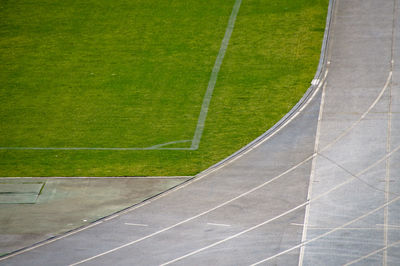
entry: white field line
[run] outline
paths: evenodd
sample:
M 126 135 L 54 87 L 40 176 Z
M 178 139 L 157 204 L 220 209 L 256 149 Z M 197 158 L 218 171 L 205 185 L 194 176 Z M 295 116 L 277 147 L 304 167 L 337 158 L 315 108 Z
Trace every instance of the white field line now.
M 391 115 L 392 107 L 392 86 L 391 84 L 389 91 L 389 109 L 388 113 L 387 134 L 386 149 L 386 153 L 390 153 L 391 147 L 391 132 L 392 124 L 391 126 L 392 120 L 392 113 Z M 386 162 L 385 183 L 385 202 L 388 202 L 390 198 L 390 158 L 387 158 Z M 388 246 L 388 228 L 387 226 L 389 218 L 389 206 L 384 207 L 384 237 L 383 235 L 384 242 L 384 246 Z M 387 251 L 386 248 L 383 252 L 383 266 L 387 266 Z
M 155 145 L 148 147 L 130 147 L 126 148 L 120 147 L 111 147 L 107 148 L 99 147 L 0 147 L 0 150 L 110 150 L 123 151 L 144 150 L 191 150 L 191 148 L 165 148 L 164 146 L 181 143 L 191 142 L 191 140 L 180 140 L 178 141 L 173 141 L 165 143 Z
M 160 265 L 167 265 L 181 260 L 188 257 L 196 254 L 213 247 L 221 244 L 230 240 L 238 237 L 244 234 L 254 230 L 262 226 L 272 222 L 303 207 L 313 202 L 318 200 L 318 199 L 327 195 L 341 187 L 349 183 L 358 178 L 365 173 L 380 163 L 384 161 L 400 149 L 400 145 L 395 149 L 391 153 L 386 155 L 374 163 L 359 172 L 352 177 L 345 181 L 339 184 L 327 191 L 299 205 L 280 214 L 261 223 L 249 228 L 242 231 L 238 233 L 209 245 L 186 254 L 173 260 L 166 262 Z M 286 251 L 288 252 L 294 249 L 302 247 L 301 243 L 300 245 L 294 246 L 297 248 L 292 248 Z M 385 203 L 382 207 L 387 206 Z M 308 243 L 309 241 L 303 242 Z M 396 198 L 400 198 L 400 196 Z
M 319 142 L 320 136 L 321 124 L 323 112 L 325 101 L 325 92 L 327 83 L 325 83 L 322 90 L 321 100 L 319 114 L 318 118 L 316 134 L 314 148 L 314 153 L 318 153 Z M 317 156 L 312 159 L 311 174 L 310 172 L 309 186 L 308 190 L 307 201 L 311 199 L 313 183 L 315 178 L 316 164 Z M 302 236 L 301 242 L 305 241 L 307 237 L 307 229 L 309 217 L 310 208 L 310 204 L 306 205 L 306 206 Z M 303 264 L 304 251 L 305 247 L 301 247 L 299 255 L 299 261 L 298 266 L 302 266 Z
M 127 176 L 107 177 L 59 177 L 53 176 L 55 177 L 1 177 L 1 180 L 19 180 L 23 179 L 32 180 L 40 179 L 38 180 L 45 179 L 43 180 L 63 179 L 67 180 L 78 179 L 110 179 L 108 180 L 116 179 L 114 180 L 121 179 L 168 179 L 166 180 L 171 179 L 171 180 L 176 179 L 188 179 L 194 177 L 192 176 Z
M 236 0 L 231 13 L 226 30 L 225 35 L 222 41 L 219 52 L 214 65 L 203 101 L 196 128 L 191 145 L 191 149 L 195 150 L 198 149 L 204 128 L 207 115 L 213 92 L 217 79 L 219 71 L 227 49 L 231 35 L 233 31 L 237 15 L 239 11 L 242 0 Z

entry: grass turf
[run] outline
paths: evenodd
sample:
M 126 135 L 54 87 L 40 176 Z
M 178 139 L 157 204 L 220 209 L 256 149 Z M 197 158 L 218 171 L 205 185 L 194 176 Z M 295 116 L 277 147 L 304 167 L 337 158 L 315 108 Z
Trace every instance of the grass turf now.
M 211 1 L 154 0 L 118 1 L 24 1 L 2 1 L 0 5 L 0 55 L 3 63 L 0 67 L 0 147 L 146 147 L 171 141 L 192 139 L 203 97 L 234 1 L 219 0 Z M 192 175 L 208 167 L 245 145 L 277 122 L 301 97 L 309 85 L 317 66 L 324 28 L 328 0 L 243 0 L 226 55 L 221 68 L 210 107 L 203 136 L 198 150 L 144 150 L 134 151 L 62 150 L 0 150 L 0 176 L 99 176 Z M 183 143 L 178 147 L 189 147 L 190 143 Z

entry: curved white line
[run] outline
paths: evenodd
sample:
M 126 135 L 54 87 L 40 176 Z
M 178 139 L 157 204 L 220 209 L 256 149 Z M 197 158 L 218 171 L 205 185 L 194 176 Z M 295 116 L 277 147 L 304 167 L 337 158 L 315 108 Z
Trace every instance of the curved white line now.
M 364 218 L 387 206 L 399 200 L 400 196 L 398 196 L 390 201 L 362 215 L 336 228 L 307 241 L 299 244 L 293 247 L 281 252 L 262 260 L 250 265 L 251 266 L 259 265 L 260 264 L 275 258 L 282 255 L 286 254 L 300 247 L 315 241 L 326 236 L 331 234 L 347 226 Z
M 210 248 L 218 245 L 235 238 L 246 233 L 256 229 L 262 226 L 272 222 L 303 207 L 308 205 L 312 202 L 316 201 L 322 197 L 323 197 L 354 180 L 388 158 L 400 149 L 400 145 L 390 153 L 386 155 L 377 161 L 345 181 L 339 184 L 327 191 L 293 208 L 282 213 L 281 214 L 254 226 L 240 232 L 236 234 L 216 242 L 205 247 L 201 248 L 175 259 L 162 264 L 160 265 L 167 265 L 178 261 L 201 252 Z M 297 245 L 296 248 L 301 247 L 303 245 Z M 296 249 L 291 247 L 288 252 L 294 249 Z M 400 199 L 400 196 L 396 197 Z M 307 241 L 303 243 L 309 243 Z M 280 252 L 279 255 L 283 255 Z
M 354 260 L 343 265 L 344 266 L 352 265 L 353 264 L 361 261 L 365 259 L 382 251 L 386 251 L 388 248 L 399 245 L 400 243 L 400 241 L 398 241 L 379 249 L 374 251 L 366 255 Z

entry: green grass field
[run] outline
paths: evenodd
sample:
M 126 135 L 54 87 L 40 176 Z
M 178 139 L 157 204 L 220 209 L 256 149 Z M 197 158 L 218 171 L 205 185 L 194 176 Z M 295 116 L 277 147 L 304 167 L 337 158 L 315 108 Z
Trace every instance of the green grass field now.
M 18 1 L 0 1 L 0 80 L 0 147 L 77 148 L 144 148 L 175 141 L 192 140 L 205 92 L 235 0 L 196 1 L 192 0 L 99 0 L 93 1 L 22 0 Z M 0 149 L 0 176 L 136 176 L 159 175 L 193 175 L 231 154 L 267 130 L 292 108 L 309 86 L 317 67 L 325 23 L 328 0 L 243 0 L 213 94 L 199 148 L 191 151 L 189 141 L 168 146 L 187 150 L 62 150 Z

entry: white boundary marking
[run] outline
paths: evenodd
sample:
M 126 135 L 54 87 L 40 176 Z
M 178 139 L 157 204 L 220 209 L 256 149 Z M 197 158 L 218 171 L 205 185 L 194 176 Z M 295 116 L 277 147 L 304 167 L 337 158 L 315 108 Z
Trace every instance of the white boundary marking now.
M 376 224 L 376 226 L 386 227 L 393 228 L 399 228 L 400 230 L 400 225 L 396 225 L 382 224 Z
M 316 134 L 314 148 L 314 153 L 317 153 L 318 151 L 320 135 L 322 117 L 324 108 L 325 100 L 325 94 L 327 83 L 324 84 L 322 91 L 321 100 L 319 114 L 318 118 Z M 311 172 L 310 175 L 308 191 L 307 199 L 309 202 L 310 198 L 311 200 L 313 183 L 315 178 L 316 164 L 317 156 L 315 156 L 312 160 Z M 310 204 L 309 203 L 306 207 L 304 219 L 304 223 L 301 242 L 305 241 L 307 237 L 307 229 L 309 217 L 310 208 Z M 301 266 L 303 265 L 303 261 L 304 251 L 305 247 L 301 247 L 299 257 L 299 261 L 298 265 Z

